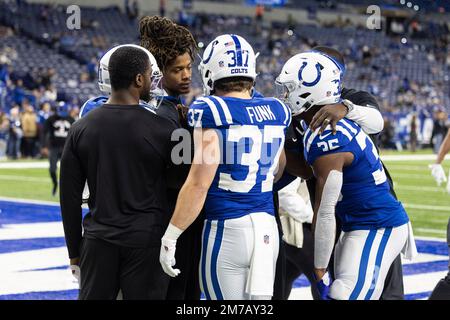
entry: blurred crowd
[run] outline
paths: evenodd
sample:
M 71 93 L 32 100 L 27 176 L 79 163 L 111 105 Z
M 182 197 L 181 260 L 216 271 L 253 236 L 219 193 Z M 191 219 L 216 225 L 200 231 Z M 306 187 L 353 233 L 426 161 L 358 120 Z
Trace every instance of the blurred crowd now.
M 381 141 L 385 147 L 395 147 L 400 135 L 403 144 L 414 144 L 415 138 L 424 141 L 422 132 L 414 137 L 414 132 L 423 130 L 425 119 L 432 119 L 434 128 L 430 143 L 436 140 L 440 120 L 448 108 L 450 100 L 450 53 L 449 49 L 450 33 L 446 24 L 420 20 L 416 18 L 401 22 L 393 21 L 389 29 L 389 35 L 374 31 L 370 32 L 349 20 L 340 18 L 333 22 L 323 23 L 314 19 L 310 24 L 302 24 L 290 15 L 285 23 L 270 23 L 264 19 L 264 8 L 257 7 L 254 17 L 250 17 L 197 13 L 181 10 L 170 17 L 191 30 L 199 42 L 200 54 L 209 41 L 221 33 L 237 33 L 247 38 L 259 54 L 257 61 L 258 76 L 255 88 L 265 95 L 274 95 L 274 80 L 285 61 L 296 53 L 308 50 L 317 45 L 332 45 L 342 52 L 346 61 L 346 75 L 343 86 L 369 91 L 377 98 L 385 116 L 386 126 Z M 78 69 L 66 83 L 62 83 L 59 69 L 49 64 L 18 70 L 18 63 L 22 57 L 12 45 L 0 45 L 0 157 L 39 157 L 42 144 L 42 124 L 56 106 L 62 105 L 76 118 L 81 105 L 87 97 L 100 94 L 96 89 L 97 63 L 104 51 L 114 44 L 137 41 L 137 23 L 140 9 L 135 1 L 125 1 L 125 12 L 120 12 L 117 7 L 101 9 L 97 15 L 94 9 L 88 9 L 80 32 L 54 31 L 61 22 L 61 6 L 43 5 L 27 5 L 25 12 L 38 12 L 37 17 L 23 16 L 19 19 L 37 19 L 39 26 L 43 25 L 45 33 L 34 34 L 18 26 L 0 26 L 0 41 L 9 37 L 23 37 L 44 44 L 53 51 L 78 64 Z M 185 99 L 187 104 L 202 93 L 201 79 L 194 65 L 192 93 Z M 84 95 L 66 94 L 67 87 L 80 88 L 85 84 Z M 106 28 L 102 25 L 113 16 L 120 28 Z M 408 120 L 403 133 L 399 132 L 398 120 L 400 116 Z M 161 9 L 160 14 L 165 14 L 165 8 Z

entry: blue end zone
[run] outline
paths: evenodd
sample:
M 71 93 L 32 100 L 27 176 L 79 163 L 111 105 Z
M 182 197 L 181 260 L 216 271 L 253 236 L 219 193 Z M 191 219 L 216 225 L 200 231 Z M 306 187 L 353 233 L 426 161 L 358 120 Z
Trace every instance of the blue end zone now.
M 443 255 L 447 256 L 449 251 L 448 247 L 444 239 L 442 240 L 444 241 L 424 240 L 415 240 L 418 252 L 423 253 L 434 254 L 439 255 Z
M 56 237 L 52 238 L 39 238 L 29 239 L 7 240 L 0 240 L 0 254 L 5 253 L 42 249 L 60 247 L 65 247 L 66 245 L 64 237 Z
M 0 226 L 7 224 L 34 223 L 49 222 L 57 222 L 61 221 L 60 207 L 56 205 L 26 203 L 0 200 Z M 65 247 L 66 243 L 63 237 L 50 237 L 46 238 L 0 240 L 0 254 L 32 250 L 60 247 Z M 29 292 L 21 294 L 0 295 L 0 300 L 75 300 L 78 296 L 78 290 L 65 290 L 61 291 Z M 448 260 L 440 260 L 435 261 L 409 264 L 403 265 L 403 270 L 404 276 L 444 271 L 448 271 Z M 417 248 L 420 253 L 448 256 L 448 247 L 443 238 L 443 241 L 427 240 L 416 240 Z M 293 284 L 293 288 L 309 287 L 310 283 L 304 274 L 297 278 Z M 430 296 L 431 292 L 419 292 L 421 293 L 408 294 L 404 296 L 406 300 L 424 299 Z M 56 266 L 46 268 L 27 270 L 21 270 L 21 272 L 56 270 L 68 269 L 68 266 Z M 88 211 L 87 209 L 83 209 L 83 217 Z
M 0 300 L 78 300 L 78 291 L 80 291 L 76 289 L 74 290 L 57 291 L 37 292 L 31 292 L 20 294 L 0 295 Z
M 21 203 L 12 201 L 8 201 L 0 200 L 0 226 L 3 224 L 18 224 L 22 223 L 45 222 L 54 222 L 61 221 L 61 213 L 60 206 L 58 205 L 35 204 L 29 203 Z M 87 209 L 83 209 L 83 217 L 88 211 Z

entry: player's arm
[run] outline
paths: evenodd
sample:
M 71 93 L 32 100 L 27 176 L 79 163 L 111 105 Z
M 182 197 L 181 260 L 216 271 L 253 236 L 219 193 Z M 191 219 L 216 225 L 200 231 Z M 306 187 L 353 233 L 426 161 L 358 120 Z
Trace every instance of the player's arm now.
M 448 130 L 446 135 L 441 145 L 438 153 L 437 158 L 435 163 L 437 164 L 441 164 L 443 161 L 446 155 L 450 150 L 450 130 Z
M 440 187 L 441 183 L 447 181 L 447 179 L 443 168 L 441 164 L 445 158 L 446 154 L 450 151 L 450 130 L 448 130 L 446 136 L 442 142 L 435 163 L 429 166 L 431 170 L 431 173 L 434 178 Z
M 353 159 L 353 155 L 347 152 L 324 155 L 314 160 L 313 168 L 316 179 L 316 192 L 313 223 L 314 237 L 314 269 L 317 280 L 321 280 L 326 272 L 334 246 L 336 230 L 335 207 L 339 198 L 343 182 L 343 175 L 342 171 L 345 165 L 350 164 Z
M 70 265 L 78 264 L 78 259 L 80 255 L 79 250 L 82 238 L 82 194 L 86 178 L 79 159 L 74 151 L 73 134 L 73 130 L 70 130 L 65 145 L 62 155 L 60 169 L 60 204 L 65 237 L 68 249 L 70 261 Z
M 384 121 L 380 111 L 379 105 L 374 97 L 368 93 L 363 91 L 359 91 L 350 95 L 349 99 L 341 103 L 333 104 L 322 107 L 314 116 L 311 122 L 310 127 L 314 130 L 319 127 L 321 127 L 320 134 L 324 131 L 327 125 L 331 124 L 333 132 L 336 132 L 336 123 L 344 117 L 350 120 L 354 121 L 368 134 L 376 134 L 382 131 L 384 126 Z M 329 122 L 325 120 L 327 118 Z
M 208 129 L 194 128 L 194 143 L 195 147 L 193 164 L 192 165 L 185 183 L 179 193 L 175 209 L 169 225 L 162 239 L 162 244 L 160 254 L 160 262 L 164 271 L 169 275 L 173 277 L 178 275 L 180 270 L 171 268 L 175 265 L 175 255 L 176 241 L 185 229 L 189 227 L 199 214 L 204 204 L 208 190 L 215 176 L 220 160 L 220 152 L 219 137 L 214 129 Z
M 285 151 L 286 150 L 282 149 L 277 167 L 274 178 L 274 183 L 275 183 L 280 180 L 283 175 L 284 171 L 286 167 L 286 156 Z
M 290 174 L 301 178 L 306 180 L 312 177 L 313 173 L 312 169 L 307 163 L 304 158 L 303 153 L 299 153 L 288 150 L 285 150 L 286 158 L 286 171 Z

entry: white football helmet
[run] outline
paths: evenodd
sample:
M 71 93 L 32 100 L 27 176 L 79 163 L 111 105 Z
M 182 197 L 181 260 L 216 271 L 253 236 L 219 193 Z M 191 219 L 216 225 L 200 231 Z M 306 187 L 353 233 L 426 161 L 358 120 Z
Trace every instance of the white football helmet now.
M 334 59 L 324 54 L 313 51 L 298 54 L 290 58 L 285 64 L 276 80 L 277 94 L 290 108 L 294 116 L 306 111 L 315 105 L 333 104 L 339 102 L 342 88 L 341 84 L 344 70 Z
M 245 39 L 240 36 L 232 34 L 225 34 L 217 37 L 207 46 L 203 54 L 203 58 L 199 65 L 199 69 L 202 78 L 205 95 L 210 95 L 214 88 L 214 82 L 220 79 L 231 77 L 247 77 L 253 80 L 256 78 L 256 57 L 253 48 Z
M 101 92 L 106 95 L 111 95 L 111 88 L 109 72 L 108 68 L 111 55 L 115 52 L 118 48 L 126 46 L 135 47 L 140 49 L 146 52 L 149 58 L 152 70 L 151 81 L 152 79 L 151 88 L 151 96 L 154 97 L 160 94 L 162 90 L 159 85 L 162 77 L 162 72 L 161 72 L 153 55 L 145 48 L 138 45 L 132 44 L 124 44 L 112 48 L 106 52 L 100 60 L 98 70 L 98 85 Z

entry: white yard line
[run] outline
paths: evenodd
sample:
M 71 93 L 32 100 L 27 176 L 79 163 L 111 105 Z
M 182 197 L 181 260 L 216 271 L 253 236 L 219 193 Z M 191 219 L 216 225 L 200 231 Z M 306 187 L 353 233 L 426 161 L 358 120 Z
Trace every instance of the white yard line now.
M 36 162 L 38 161 L 34 162 L 0 162 L 0 169 L 23 169 L 42 168 L 49 168 L 49 163 L 48 161 Z
M 406 165 L 392 164 L 388 163 L 387 166 L 390 172 L 395 171 L 400 171 L 404 170 L 409 171 L 422 171 L 427 170 L 431 172 L 428 166 L 410 166 Z M 430 175 L 431 177 L 431 174 Z
M 13 181 L 23 181 L 27 182 L 44 183 L 49 183 L 51 182 L 50 177 L 32 177 L 13 175 L 0 175 L 0 180 Z
M 432 192 L 447 193 L 445 187 L 422 187 L 407 185 L 399 184 L 394 182 L 394 189 L 397 190 L 397 189 L 413 191 L 425 191 Z M 395 179 L 395 174 L 394 177 Z
M 58 206 L 60 205 L 59 202 L 55 201 L 55 202 L 39 200 L 28 199 L 20 198 L 5 197 L 1 196 L 0 199 L 0 201 L 7 201 L 21 203 L 33 204 L 42 205 L 51 205 Z
M 422 155 L 380 155 L 381 159 L 384 161 L 414 161 L 429 160 L 431 161 L 436 159 L 436 155 L 432 154 L 426 154 Z M 445 159 L 447 160 L 450 159 L 450 155 L 447 155 Z
M 423 180 L 423 179 L 427 180 L 434 181 L 432 176 L 431 175 L 420 174 L 416 174 L 402 173 L 394 172 L 396 173 L 391 173 L 391 175 L 394 179 L 398 177 L 399 178 L 404 178 L 419 179 Z
M 447 232 L 446 230 L 441 230 L 426 228 L 415 228 L 415 231 L 417 231 L 429 233 L 440 234 L 445 236 Z M 438 239 L 441 240 L 443 239 Z
M 64 237 L 64 233 L 63 226 L 62 222 L 41 222 L 39 223 L 10 224 L 3 224 L 0 230 L 0 240 L 13 240 L 26 239 L 43 238 L 47 238 Z
M 416 204 L 406 203 L 402 203 L 405 208 L 417 209 L 421 209 L 435 211 L 442 211 L 449 212 L 450 214 L 450 207 L 448 206 L 443 206 L 425 205 Z

